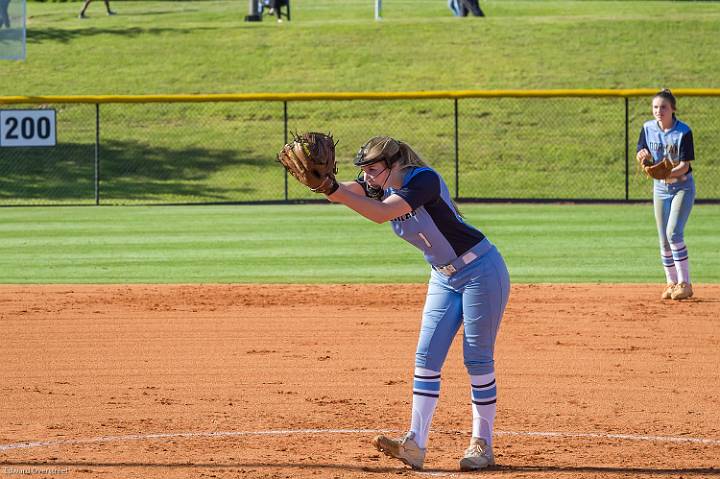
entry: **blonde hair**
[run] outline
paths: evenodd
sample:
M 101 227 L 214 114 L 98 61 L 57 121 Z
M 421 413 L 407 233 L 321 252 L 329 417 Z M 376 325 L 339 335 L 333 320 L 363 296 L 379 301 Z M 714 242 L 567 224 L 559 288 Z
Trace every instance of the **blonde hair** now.
M 429 165 L 423 161 L 421 157 L 406 143 L 392 138 L 388 136 L 376 136 L 367 141 L 360 149 L 357 154 L 354 164 L 359 167 L 369 165 L 381 161 L 385 161 L 389 169 L 394 165 L 399 164 L 401 168 L 418 167 L 428 167 Z M 460 217 L 464 217 L 454 200 L 450 198 L 451 203 Z

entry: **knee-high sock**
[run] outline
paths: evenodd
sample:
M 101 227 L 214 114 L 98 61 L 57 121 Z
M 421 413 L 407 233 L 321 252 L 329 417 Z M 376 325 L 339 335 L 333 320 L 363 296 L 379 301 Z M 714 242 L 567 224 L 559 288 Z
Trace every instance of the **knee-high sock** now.
M 482 375 L 470 375 L 472 394 L 471 392 L 473 419 L 472 436 L 484 439 L 488 445 L 492 445 L 494 423 L 496 412 L 496 406 L 497 392 L 494 372 Z
M 672 250 L 668 249 L 661 249 L 661 258 L 666 277 L 667 283 L 678 283 L 678 276 L 676 266 L 673 258 L 673 254 Z
M 414 373 L 413 394 L 412 417 L 410 430 L 415 433 L 415 440 L 420 448 L 426 447 L 430 426 L 439 396 L 440 388 L 441 376 L 440 372 L 416 367 Z
M 685 282 L 686 283 L 691 283 L 689 269 L 689 258 L 687 248 L 684 242 L 680 242 L 678 243 L 671 243 L 672 256 L 677 272 L 677 278 L 679 283 Z

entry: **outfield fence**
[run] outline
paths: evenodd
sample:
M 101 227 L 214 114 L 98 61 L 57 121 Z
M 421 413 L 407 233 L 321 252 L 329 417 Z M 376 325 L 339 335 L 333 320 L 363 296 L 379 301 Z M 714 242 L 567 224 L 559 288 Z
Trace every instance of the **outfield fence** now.
M 50 109 L 56 113 L 56 146 L 0 146 L 0 205 L 253 203 L 313 201 L 319 198 L 291 180 L 275 160 L 276 153 L 296 129 L 332 132 L 338 141 L 339 179 L 353 179 L 357 172 L 351 163 L 357 150 L 371 135 L 388 135 L 407 141 L 425 160 L 443 174 L 455 199 L 462 201 L 645 201 L 651 198 L 652 183 L 638 172 L 634 159 L 637 139 L 643 122 L 651 118 L 650 100 L 656 89 L 619 90 L 449 91 L 397 93 L 357 93 L 0 97 L 0 111 Z M 720 114 L 720 89 L 677 89 L 678 116 L 693 128 L 696 157 L 693 167 L 699 202 L 720 202 Z

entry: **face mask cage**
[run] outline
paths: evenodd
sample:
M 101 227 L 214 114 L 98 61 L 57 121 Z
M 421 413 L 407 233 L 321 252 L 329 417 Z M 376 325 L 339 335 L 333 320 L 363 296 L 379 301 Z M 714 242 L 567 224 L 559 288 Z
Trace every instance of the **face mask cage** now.
M 364 147 L 363 145 L 357 153 L 355 158 L 353 162 L 356 167 L 361 167 L 370 165 L 381 161 L 385 162 L 387 167 L 389 168 L 401 157 L 400 151 L 388 158 L 386 158 L 384 154 L 373 158 L 367 158 L 368 151 L 365 145 Z

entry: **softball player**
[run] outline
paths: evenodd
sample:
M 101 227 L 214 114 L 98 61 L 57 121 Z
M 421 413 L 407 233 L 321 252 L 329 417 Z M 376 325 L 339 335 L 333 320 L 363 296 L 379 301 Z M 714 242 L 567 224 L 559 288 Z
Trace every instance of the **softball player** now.
M 664 89 L 654 96 L 652 102 L 652 111 L 655 119 L 646 122 L 641 129 L 637 147 L 637 161 L 652 160 L 654 164 L 660 162 L 665 158 L 669 158 L 675 166 L 665 180 L 654 180 L 653 205 L 659 237 L 661 259 L 668 282 L 660 298 L 678 300 L 689 298 L 693 295 L 689 269 L 689 255 L 684 240 L 684 230 L 694 203 L 696 192 L 691 163 L 694 159 L 694 148 L 692 131 L 689 126 L 676 118 L 676 99 L 669 89 Z
M 409 431 L 402 438 L 392 439 L 380 434 L 372 442 L 378 450 L 405 463 L 415 469 L 421 469 L 424 461 L 430 426 L 440 392 L 442 367 L 453 339 L 460 327 L 464 326 L 463 345 L 464 362 L 470 376 L 472 412 L 472 439 L 459 463 L 462 470 L 481 469 L 494 464 L 492 444 L 497 395 L 494 370 L 494 343 L 509 296 L 510 286 L 508 271 L 501 255 L 484 234 L 465 222 L 451 198 L 446 184 L 438 173 L 426 165 L 408 145 L 389 137 L 373 137 L 360 149 L 353 164 L 362 169 L 357 181 L 341 183 L 337 190 L 328 196 L 331 201 L 341 203 L 378 224 L 390 221 L 396 234 L 421 250 L 431 267 L 431 272 L 415 359 L 412 412 Z

